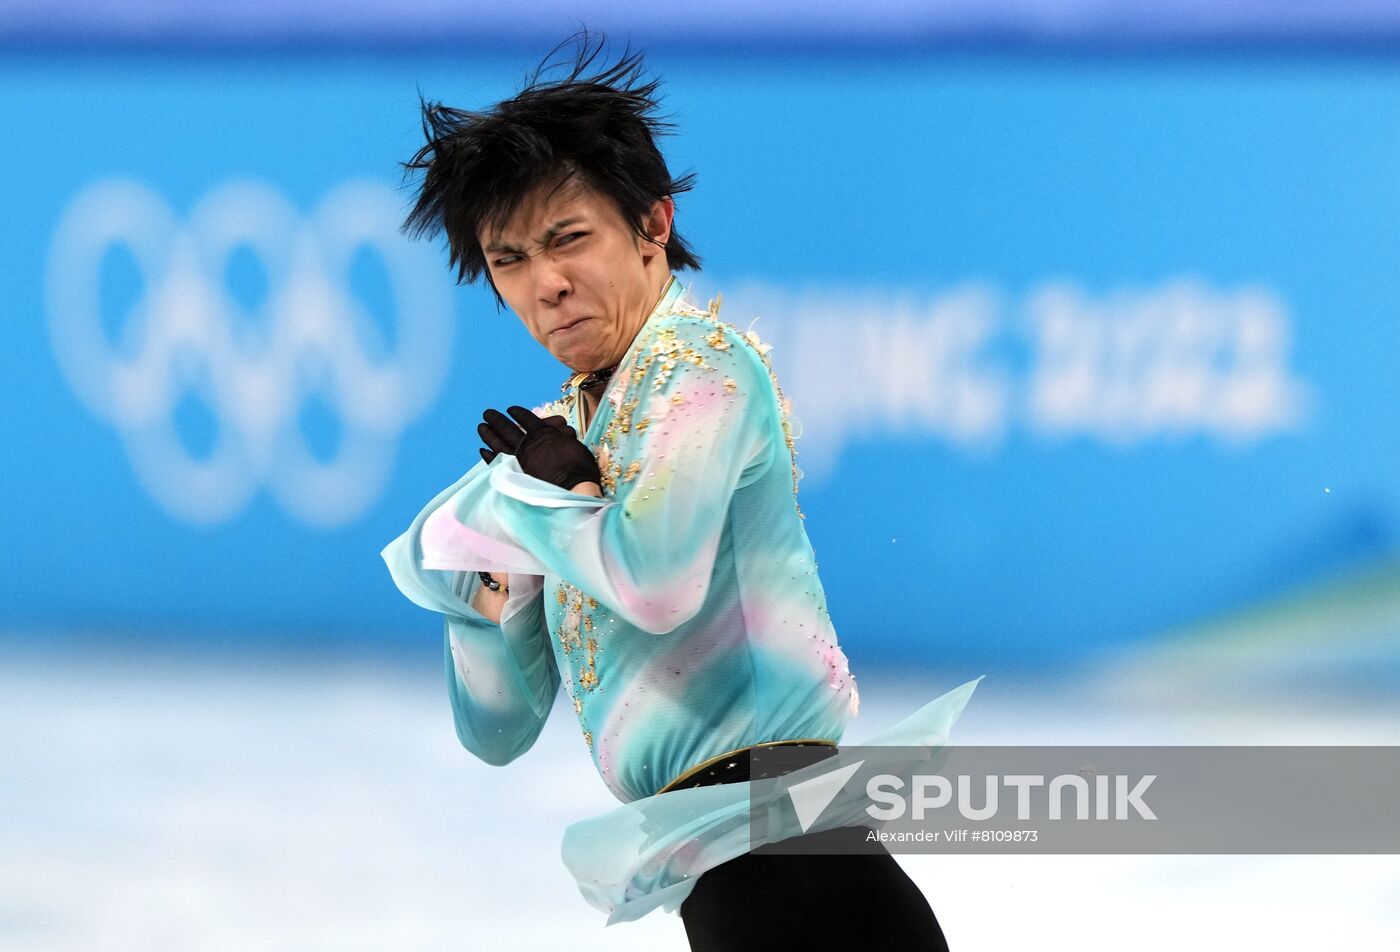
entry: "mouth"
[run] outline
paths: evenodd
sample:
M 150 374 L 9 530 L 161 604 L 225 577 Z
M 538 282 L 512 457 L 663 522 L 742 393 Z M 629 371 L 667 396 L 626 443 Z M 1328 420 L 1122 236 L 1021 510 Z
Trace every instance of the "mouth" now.
M 552 331 L 550 336 L 563 334 L 570 331 L 592 318 L 587 317 L 583 317 L 575 320 Z

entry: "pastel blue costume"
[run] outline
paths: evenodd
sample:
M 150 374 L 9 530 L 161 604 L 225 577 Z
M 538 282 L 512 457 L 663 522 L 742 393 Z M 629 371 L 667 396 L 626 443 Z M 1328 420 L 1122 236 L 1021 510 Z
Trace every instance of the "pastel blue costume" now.
M 799 475 L 793 442 L 801 430 L 772 373 L 767 343 L 718 319 L 718 302 L 703 311 L 687 301 L 674 276 L 614 373 L 593 418 L 584 422 L 578 390 L 534 410 L 540 417 L 562 413 L 598 457 L 605 497 L 579 495 L 526 475 L 510 453 L 478 465 L 433 500 L 383 554 L 398 587 L 416 604 L 446 616 L 446 670 L 458 736 L 466 748 L 490 764 L 506 764 L 533 745 L 563 684 L 604 784 L 626 805 L 610 814 L 569 827 L 563 853 L 586 898 L 616 921 L 635 918 L 660 905 L 675 910 L 700 873 L 750 849 L 750 784 L 741 783 L 657 793 L 672 780 L 717 755 L 769 741 L 811 739 L 837 742 L 858 705 L 858 691 L 836 637 L 796 496 Z M 973 688 L 969 682 L 867 743 L 940 745 Z M 509 595 L 498 626 L 472 608 L 481 570 L 510 573 Z M 764 840 L 798 833 L 778 822 Z M 854 803 L 837 798 L 831 820 Z

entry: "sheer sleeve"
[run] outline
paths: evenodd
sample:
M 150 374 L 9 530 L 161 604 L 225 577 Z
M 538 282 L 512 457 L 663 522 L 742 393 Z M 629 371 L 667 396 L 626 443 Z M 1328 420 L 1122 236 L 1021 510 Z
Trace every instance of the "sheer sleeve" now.
M 610 390 L 614 413 L 597 450 L 607 497 L 600 499 L 572 493 L 524 474 L 511 454 L 497 455 L 490 467 L 489 490 L 476 495 L 471 506 L 439 511 L 425 535 L 424 564 L 439 568 L 468 568 L 485 560 L 515 560 L 529 571 L 566 578 L 630 624 L 652 633 L 667 634 L 694 617 L 705 602 L 719 544 L 735 490 L 758 477 L 785 447 L 778 395 L 762 354 L 732 326 L 699 316 L 677 315 L 660 327 L 632 364 L 618 368 L 627 381 Z
M 382 555 L 398 588 L 414 603 L 445 616 L 444 651 L 446 674 L 457 736 L 465 748 L 487 763 L 504 764 L 518 757 L 533 745 L 546 721 L 560 683 L 552 651 L 543 601 L 543 579 L 527 574 L 511 575 L 509 596 L 497 625 L 478 612 L 471 604 L 482 582 L 473 571 L 441 571 L 422 568 L 421 531 L 426 518 L 474 482 L 484 482 L 487 474 L 484 462 L 439 496 L 415 520 L 410 529 L 384 549 Z
M 498 765 L 512 761 L 529 749 L 542 731 L 560 684 L 545 619 L 541 580 L 536 576 L 511 576 L 511 595 L 498 626 L 468 607 L 472 616 L 448 614 L 445 621 L 445 653 L 446 671 L 457 736 L 464 747 L 487 763 Z M 467 593 L 470 598 L 481 585 L 480 579 L 469 573 Z M 530 587 L 530 591 L 517 594 L 517 587 Z

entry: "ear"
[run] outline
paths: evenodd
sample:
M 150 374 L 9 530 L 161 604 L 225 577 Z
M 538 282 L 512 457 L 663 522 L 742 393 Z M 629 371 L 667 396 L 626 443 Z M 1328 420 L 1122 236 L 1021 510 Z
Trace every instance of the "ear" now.
M 643 227 L 646 234 L 651 240 L 642 242 L 643 261 L 647 262 L 658 253 L 663 253 L 671 233 L 674 214 L 674 202 L 673 197 L 667 196 L 655 202 L 644 218 Z

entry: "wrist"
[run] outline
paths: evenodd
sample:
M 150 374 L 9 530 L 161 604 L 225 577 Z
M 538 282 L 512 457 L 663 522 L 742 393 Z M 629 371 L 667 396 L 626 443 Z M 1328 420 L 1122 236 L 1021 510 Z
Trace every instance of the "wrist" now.
M 483 580 L 471 602 L 471 608 L 477 612 L 490 623 L 499 625 L 507 600 L 504 583 L 499 591 L 492 591 Z
M 597 482 L 588 481 L 581 482 L 572 487 L 571 492 L 583 494 L 601 498 L 603 495 L 601 487 Z

